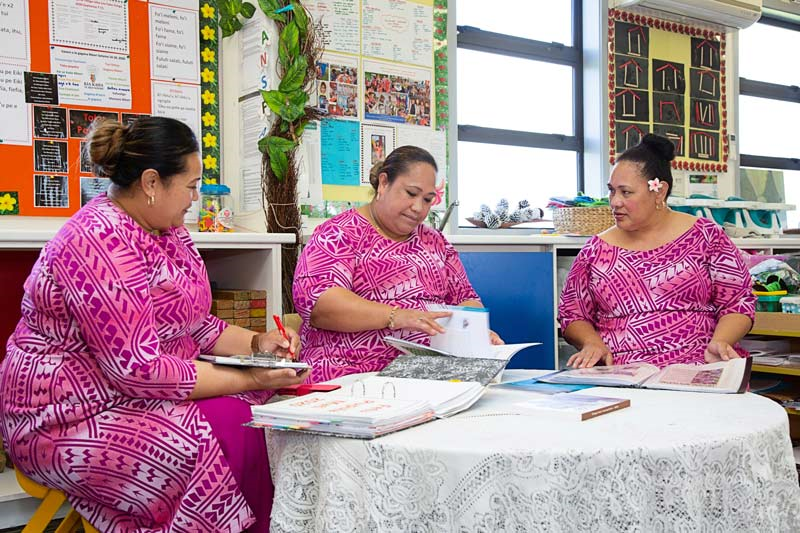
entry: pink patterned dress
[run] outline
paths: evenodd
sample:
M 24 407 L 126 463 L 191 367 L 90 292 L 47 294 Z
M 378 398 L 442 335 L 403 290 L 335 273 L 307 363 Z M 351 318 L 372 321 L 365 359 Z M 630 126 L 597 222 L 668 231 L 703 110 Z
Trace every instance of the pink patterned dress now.
M 193 361 L 200 352 L 209 353 L 226 325 L 209 314 L 210 291 L 205 267 L 185 227 L 177 228 L 159 237 L 151 236 L 103 195 L 81 208 L 45 246 L 25 284 L 21 320 L 7 344 L 8 353 L 0 366 L 0 429 L 15 466 L 37 482 L 66 491 L 72 506 L 101 531 L 180 532 L 241 531 L 255 521 L 230 469 L 214 427 L 204 415 L 215 398 L 195 402 L 188 399 L 197 379 Z M 232 396 L 219 400 L 236 401 Z
M 700 217 L 690 229 L 673 241 L 649 251 L 632 251 L 609 244 L 596 236 L 588 241 L 577 257 L 568 275 L 561 295 L 559 318 L 562 330 L 577 319 L 591 322 L 613 354 L 615 364 L 642 361 L 661 366 L 676 363 L 704 363 L 704 352 L 720 317 L 730 313 L 739 313 L 754 319 L 755 299 L 751 287 L 751 279 L 738 250 L 720 227 L 710 220 Z M 748 353 L 736 344 L 735 348 L 744 357 Z
M 439 232 L 421 224 L 407 241 L 398 242 L 385 238 L 356 210 L 350 210 L 327 221 L 318 227 L 304 248 L 296 269 L 293 288 L 294 303 L 303 320 L 301 358 L 312 365 L 312 381 L 318 382 L 349 374 L 381 370 L 398 355 L 398 351 L 382 342 L 383 337 L 389 335 L 417 342 L 429 343 L 429 336 L 420 332 L 383 329 L 349 333 L 317 329 L 310 325 L 311 312 L 319 297 L 332 286 L 345 288 L 366 299 L 404 308 L 425 309 L 428 304 L 456 305 L 466 300 L 479 299 L 469 281 L 456 251 Z

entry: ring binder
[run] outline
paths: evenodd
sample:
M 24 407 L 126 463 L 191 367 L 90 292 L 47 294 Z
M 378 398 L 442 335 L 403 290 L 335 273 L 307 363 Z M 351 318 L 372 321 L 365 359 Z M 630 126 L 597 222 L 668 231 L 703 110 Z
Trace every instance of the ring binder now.
M 393 381 L 388 381 L 382 384 L 381 388 L 380 399 L 397 399 L 397 390 L 395 385 Z M 367 389 L 366 384 L 364 380 L 359 380 L 350 385 L 350 397 L 357 397 L 356 391 L 357 393 L 356 385 L 361 385 L 361 392 L 360 397 L 367 397 Z M 391 386 L 391 390 L 392 394 L 391 398 L 387 398 L 386 392 L 388 386 Z

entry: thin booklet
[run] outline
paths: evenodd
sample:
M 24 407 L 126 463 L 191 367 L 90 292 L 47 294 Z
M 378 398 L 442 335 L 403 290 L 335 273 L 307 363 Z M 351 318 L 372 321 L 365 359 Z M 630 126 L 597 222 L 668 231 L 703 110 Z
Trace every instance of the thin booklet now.
M 752 359 L 748 357 L 702 365 L 680 364 L 669 365 L 661 369 L 654 365 L 646 363 L 632 363 L 620 365 L 602 366 L 580 369 L 563 370 L 538 378 L 541 382 L 552 383 L 577 384 L 617 387 L 629 387 L 715 393 L 741 393 L 745 391 L 749 382 L 752 363 Z
M 630 399 L 612 398 L 570 393 L 565 394 L 537 396 L 515 404 L 524 411 L 529 410 L 534 411 L 537 415 L 550 413 L 580 421 L 588 420 L 615 411 L 631 406 Z

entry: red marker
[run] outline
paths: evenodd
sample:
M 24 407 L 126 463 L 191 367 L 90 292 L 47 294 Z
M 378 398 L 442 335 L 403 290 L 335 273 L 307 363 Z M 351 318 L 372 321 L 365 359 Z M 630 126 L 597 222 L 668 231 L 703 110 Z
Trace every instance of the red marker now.
M 288 350 L 291 357 L 294 358 L 294 354 L 291 348 L 291 341 L 283 325 L 279 316 L 277 315 L 273 315 L 273 319 L 278 329 L 284 338 L 289 342 L 289 346 Z

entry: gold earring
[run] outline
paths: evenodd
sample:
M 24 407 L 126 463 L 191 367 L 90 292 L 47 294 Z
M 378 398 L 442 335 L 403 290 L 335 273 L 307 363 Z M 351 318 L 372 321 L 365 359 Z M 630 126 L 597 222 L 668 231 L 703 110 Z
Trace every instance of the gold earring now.
M 659 201 L 656 202 L 655 206 L 656 210 L 658 210 L 662 209 L 663 205 L 663 202 L 659 200 Z
M 151 207 L 155 205 L 155 197 L 154 195 L 150 195 L 148 196 L 147 205 Z

